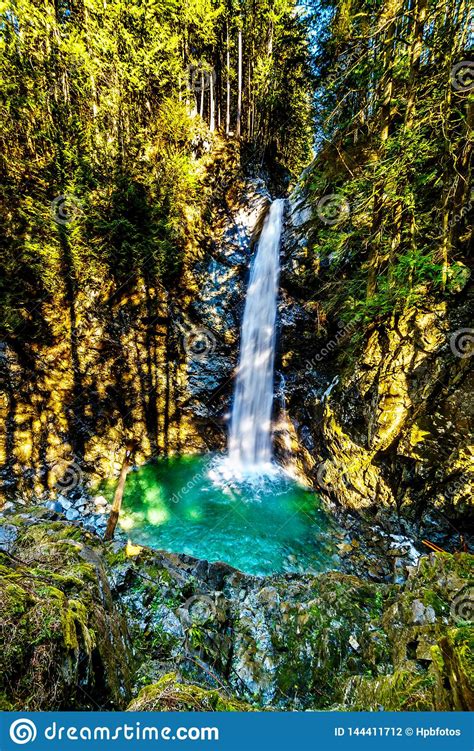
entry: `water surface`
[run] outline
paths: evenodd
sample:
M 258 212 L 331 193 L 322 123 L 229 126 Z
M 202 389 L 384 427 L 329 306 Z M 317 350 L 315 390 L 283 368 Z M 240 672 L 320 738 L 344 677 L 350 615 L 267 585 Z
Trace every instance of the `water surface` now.
M 222 459 L 210 456 L 191 456 L 158 460 L 130 473 L 126 483 L 120 524 L 132 542 L 176 553 L 183 553 L 211 561 L 224 561 L 244 572 L 257 575 L 306 571 L 316 573 L 337 568 L 338 562 L 335 549 L 340 537 L 335 523 L 321 507 L 318 497 L 278 470 L 264 478 L 233 478 L 228 476 Z

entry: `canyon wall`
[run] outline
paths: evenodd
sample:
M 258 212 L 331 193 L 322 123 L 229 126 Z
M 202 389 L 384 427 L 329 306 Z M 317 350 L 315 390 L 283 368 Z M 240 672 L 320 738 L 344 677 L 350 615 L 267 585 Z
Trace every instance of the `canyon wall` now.
M 189 254 L 178 291 L 150 285 L 117 289 L 101 278 L 78 295 L 72 308 L 66 304 L 41 311 L 48 321 L 50 338 L 41 345 L 6 342 L 0 353 L 3 382 L 1 454 L 5 494 L 69 492 L 78 484 L 95 484 L 118 473 L 127 447 L 132 447 L 137 465 L 152 456 L 224 449 L 250 254 L 270 200 L 264 180 L 255 178 L 226 188 L 212 215 L 212 234 Z M 473 409 L 469 314 L 472 307 L 472 289 L 463 283 L 447 303 L 431 299 L 362 332 L 354 322 L 319 318 L 329 296 L 318 258 L 309 251 L 302 229 L 305 217 L 289 208 L 283 241 L 275 410 L 277 452 L 282 460 L 317 489 L 327 501 L 391 523 L 397 531 L 413 531 L 440 546 L 464 548 L 470 532 L 466 525 L 472 510 Z M 300 279 L 310 264 L 322 282 L 308 292 Z

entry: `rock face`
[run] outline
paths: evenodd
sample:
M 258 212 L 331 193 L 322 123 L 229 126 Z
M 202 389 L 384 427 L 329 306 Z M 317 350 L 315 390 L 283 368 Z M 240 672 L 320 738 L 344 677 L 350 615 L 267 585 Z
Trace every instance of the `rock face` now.
M 304 218 L 293 206 L 284 240 L 284 261 L 281 280 L 285 310 L 282 314 L 280 368 L 285 384 L 284 432 L 297 470 L 309 477 L 324 496 L 345 507 L 387 519 L 399 517 L 398 531 L 410 530 L 442 547 L 463 549 L 468 542 L 465 530 L 473 514 L 472 500 L 474 473 L 472 437 L 474 422 L 473 378 L 468 340 L 472 341 L 472 331 L 469 327 L 474 293 L 464 284 L 444 303 L 428 297 L 416 307 L 364 328 L 357 321 L 338 321 L 337 310 L 315 250 L 309 253 Z M 311 276 L 311 290 L 304 287 L 308 272 Z M 298 320 L 298 326 L 286 325 L 293 318 Z M 281 456 L 285 455 L 284 446 L 279 446 Z M 322 312 L 330 309 L 331 317 Z
M 393 328 L 386 327 L 372 333 L 359 360 L 340 372 L 338 382 L 326 397 L 317 381 L 322 376 L 312 361 L 305 372 L 305 379 L 314 385 L 306 399 L 302 397 L 303 385 L 298 367 L 290 374 L 289 411 L 297 432 L 296 452 L 322 492 L 349 508 L 379 513 L 394 510 L 435 543 L 463 547 L 459 531 L 472 514 L 473 462 L 471 439 L 474 409 L 472 393 L 473 377 L 466 360 L 454 356 L 446 342 L 447 319 L 438 311 L 430 313 L 411 313 L 392 321 Z M 331 383 L 331 372 L 327 372 L 326 383 Z
M 143 281 L 115 287 L 113 279 L 98 279 L 78 296 L 74 304 L 75 331 L 71 331 L 70 315 L 62 309 L 62 302 L 41 309 L 41 316 L 48 323 L 47 339 L 12 339 L 0 345 L 0 426 L 0 475 L 5 496 L 61 493 L 69 498 L 78 487 L 118 475 L 127 445 L 133 445 L 137 464 L 157 454 L 204 451 L 224 445 L 232 375 L 236 363 L 238 334 L 253 234 L 261 223 L 270 198 L 261 178 L 227 184 L 222 197 L 213 201 L 201 248 L 189 247 L 179 284 L 170 293 L 156 281 L 151 286 Z
M 213 711 L 269 707 L 284 709 L 384 709 L 465 710 L 473 707 L 474 674 L 468 645 L 473 639 L 472 613 L 473 563 L 470 555 L 433 554 L 420 560 L 404 584 L 376 584 L 349 574 L 332 572 L 318 576 L 291 575 L 262 578 L 247 576 L 223 564 L 211 564 L 188 557 L 162 553 L 117 542 L 104 545 L 99 538 L 66 521 L 52 521 L 44 509 L 32 514 L 8 516 L 8 525 L 18 532 L 12 554 L 2 554 L 1 585 L 1 630 L 5 637 L 4 670 L 0 680 L 3 707 L 21 709 L 123 708 L 134 694 L 138 694 L 128 709 L 162 711 L 191 709 Z
M 26 515 L 12 517 L 12 523 L 0 526 L 0 532 L 9 532 L 9 549 L 0 551 L 0 627 L 2 646 L 2 669 L 0 677 L 0 704 L 2 709 L 47 710 L 124 708 L 131 694 L 132 651 L 125 620 L 113 601 L 107 575 L 101 558 L 89 543 L 90 536 L 65 522 L 50 523 Z

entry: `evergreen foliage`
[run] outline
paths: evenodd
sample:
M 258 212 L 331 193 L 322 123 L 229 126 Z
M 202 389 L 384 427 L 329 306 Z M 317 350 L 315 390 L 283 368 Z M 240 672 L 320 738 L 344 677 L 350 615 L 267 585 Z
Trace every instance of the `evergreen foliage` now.
M 294 0 L 223 2 L 217 0 L 57 0 L 1 0 L 1 170 L 0 223 L 5 246 L 2 256 L 0 325 L 12 339 L 48 338 L 44 307 L 54 299 L 59 308 L 63 296 L 71 307 L 80 292 L 93 278 L 113 279 L 120 288 L 142 279 L 169 286 L 195 248 L 210 187 L 204 173 L 225 139 L 239 138 L 260 165 L 271 159 L 295 175 L 308 160 L 311 141 L 311 76 L 306 23 L 296 12 Z M 237 69 L 242 71 L 240 89 Z
M 323 280 L 329 287 L 329 307 L 343 311 L 346 319 L 374 322 L 387 315 L 420 302 L 427 294 L 448 295 L 463 288 L 469 276 L 472 207 L 471 168 L 473 111 L 473 40 L 469 33 L 470 7 L 462 0 L 447 4 L 438 0 L 388 0 L 384 2 L 336 0 L 325 5 L 329 17 L 317 58 L 317 134 L 320 152 L 304 179 L 313 211 L 313 250 L 317 257 L 328 260 L 328 269 Z M 324 196 L 332 195 L 330 223 L 324 215 Z

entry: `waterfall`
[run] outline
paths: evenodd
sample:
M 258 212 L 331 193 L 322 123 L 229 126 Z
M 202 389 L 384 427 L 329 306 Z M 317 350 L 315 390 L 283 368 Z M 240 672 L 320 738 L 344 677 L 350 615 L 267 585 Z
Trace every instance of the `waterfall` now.
M 273 381 L 278 284 L 280 263 L 279 254 L 285 199 L 277 199 L 272 204 L 264 224 L 252 264 L 245 305 L 241 334 L 241 346 L 230 427 L 229 448 L 230 463 L 250 471 L 260 470 L 272 460 L 272 437 L 271 424 L 273 397 Z

